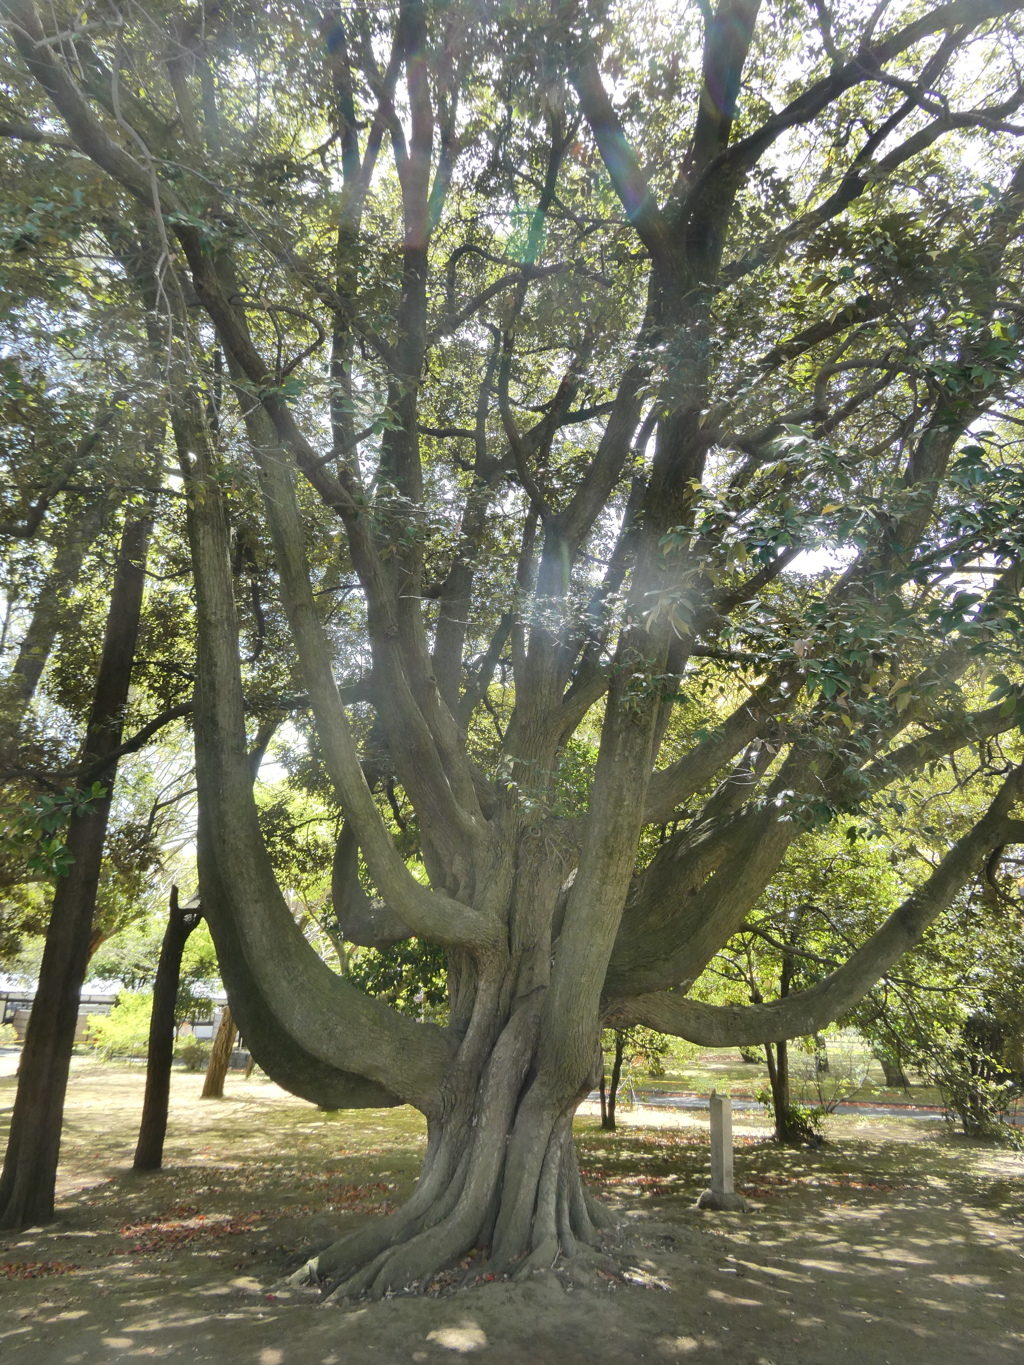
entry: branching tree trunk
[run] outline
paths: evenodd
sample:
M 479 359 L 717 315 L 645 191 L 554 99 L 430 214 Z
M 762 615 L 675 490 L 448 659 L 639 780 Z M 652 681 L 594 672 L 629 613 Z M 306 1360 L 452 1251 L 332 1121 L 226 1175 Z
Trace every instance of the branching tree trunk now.
M 601 77 L 639 61 L 622 16 L 531 19 L 400 0 L 389 44 L 360 8 L 325 19 L 311 92 L 310 121 L 285 140 L 266 109 L 294 108 L 293 80 L 218 21 L 155 61 L 147 15 L 91 21 L 86 66 L 30 0 L 3 0 L 32 111 L 63 128 L 118 196 L 153 210 L 160 318 L 170 336 L 171 403 L 195 585 L 198 854 L 203 903 L 239 1028 L 266 1073 L 326 1108 L 411 1102 L 429 1122 L 425 1168 L 408 1205 L 327 1248 L 306 1273 L 348 1297 L 420 1284 L 476 1247 L 517 1274 L 595 1253 L 609 1217 L 581 1183 L 571 1136 L 572 1113 L 597 1080 L 600 1030 L 642 1024 L 713 1046 L 779 1044 L 772 1065 L 785 1073 L 785 1042 L 842 1016 L 954 901 L 996 847 L 1021 840 L 1022 767 L 993 758 L 976 780 L 983 793 L 896 911 L 820 982 L 764 1005 L 712 1007 L 688 992 L 744 922 L 805 830 L 882 803 L 929 765 L 1013 730 L 1020 716 L 1014 683 L 984 711 L 971 710 L 976 660 L 991 650 L 1016 661 L 1022 550 L 1013 441 L 980 455 L 968 433 L 1017 400 L 1021 357 L 1011 279 L 1020 277 L 1024 166 L 1011 117 L 1024 98 L 1009 75 L 984 106 L 961 56 L 976 36 L 1014 42 L 1024 0 L 951 0 L 904 22 L 880 7 L 833 30 L 819 5 L 764 23 L 757 0 L 724 0 L 707 10 L 701 66 L 684 77 L 652 49 L 639 65 L 672 92 L 647 124 Z M 449 1012 L 445 1027 L 411 1021 L 330 970 L 303 937 L 278 886 L 253 799 L 231 541 L 241 520 L 259 526 L 327 780 L 344 824 L 333 876 L 336 920 L 351 941 L 384 947 L 412 934 L 446 950 Z M 975 194 L 933 168 L 952 132 L 982 139 L 999 176 Z M 401 789 L 422 867 L 414 872 L 364 774 L 371 768 Z M 366 709 L 348 709 L 336 679 L 353 638 L 367 668 Z M 206 398 L 221 380 L 203 360 L 214 336 L 238 407 L 231 430 Z M 116 119 L 105 108 L 109 61 L 126 74 Z M 293 29 L 271 5 L 259 21 L 292 52 Z M 798 556 L 839 546 L 839 564 L 803 572 Z M 686 81 L 699 93 L 687 129 L 678 111 Z M 236 80 L 259 65 L 259 100 Z M 965 604 L 958 585 L 975 570 L 979 588 Z M 254 129 L 275 155 L 255 160 Z

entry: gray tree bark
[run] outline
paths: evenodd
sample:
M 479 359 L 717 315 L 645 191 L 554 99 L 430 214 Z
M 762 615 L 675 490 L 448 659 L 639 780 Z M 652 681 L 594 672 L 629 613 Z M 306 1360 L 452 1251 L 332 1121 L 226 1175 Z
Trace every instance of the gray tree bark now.
M 552 105 L 539 195 L 483 366 L 469 494 L 449 572 L 431 585 L 421 526 L 429 492 L 421 452 L 420 398 L 434 341 L 476 314 L 449 305 L 440 321 L 431 314 L 431 233 L 443 210 L 459 138 L 456 100 L 430 63 L 432 32 L 420 0 L 403 0 L 386 69 L 365 73 L 375 96 L 361 156 L 344 17 L 332 14 L 327 65 L 343 156 L 335 274 L 327 279 L 295 252 L 285 233 L 263 241 L 288 291 L 329 316 L 332 448 L 325 453 L 288 399 L 281 365 L 260 350 L 269 315 L 296 309 L 252 300 L 221 222 L 198 223 L 186 190 L 162 171 L 222 146 L 216 109 L 184 107 L 157 156 L 99 115 L 29 0 L 7 0 L 15 49 L 82 149 L 122 191 L 157 207 L 170 291 L 214 329 L 236 392 L 271 536 L 279 593 L 347 839 L 338 856 L 342 924 L 382 939 L 406 929 L 448 951 L 449 1027 L 413 1024 L 331 972 L 302 938 L 276 883 L 251 796 L 225 493 L 234 473 L 208 427 L 186 344 L 194 328 L 180 302 L 173 416 L 196 581 L 198 854 L 203 903 L 241 1032 L 268 1075 L 327 1108 L 411 1102 L 427 1116 L 429 1137 L 422 1178 L 405 1208 L 326 1250 L 308 1273 L 349 1295 L 417 1284 L 476 1246 L 523 1273 L 596 1244 L 604 1217 L 581 1183 L 571 1139 L 571 1114 L 593 1083 L 600 1027 L 643 1023 L 707 1043 L 778 1043 L 821 1027 L 849 1007 L 960 892 L 991 847 L 1024 834 L 1011 812 L 1021 793 L 1021 770 L 1009 774 L 988 811 L 872 939 L 823 982 L 771 1005 L 713 1010 L 684 994 L 771 882 L 800 827 L 779 812 L 793 795 L 842 802 L 873 791 L 1000 722 L 983 712 L 895 749 L 899 734 L 923 713 L 890 711 L 858 750 L 826 709 L 795 703 L 807 679 L 796 662 L 781 662 L 721 726 L 674 763 L 655 771 L 677 689 L 698 638 L 773 583 L 793 559 L 789 546 L 728 590 L 712 588 L 697 506 L 712 446 L 749 453 L 751 471 L 772 458 L 773 432 L 744 434 L 713 375 L 717 293 L 844 208 L 947 131 L 945 110 L 877 161 L 857 162 L 827 199 L 772 239 L 722 265 L 729 236 L 747 231 L 736 196 L 767 150 L 938 36 L 940 52 L 1019 5 L 998 0 L 955 0 L 864 42 L 757 127 L 731 135 L 758 0 L 725 0 L 709 14 L 694 136 L 669 199 L 659 206 L 588 45 L 565 38 L 560 70 L 650 270 L 642 320 L 602 410 L 603 427 L 571 487 L 545 487 L 544 471 L 583 388 L 575 358 L 539 421 L 527 428 L 515 397 L 516 341 L 576 126 Z M 417 814 L 429 886 L 411 875 L 374 803 L 333 671 L 336 662 L 314 587 L 298 480 L 340 530 L 365 603 L 374 710 L 400 783 Z M 891 521 L 821 603 L 830 612 L 848 608 L 921 544 L 958 439 L 991 403 L 972 388 L 954 406 L 938 397 L 906 438 L 907 466 Z M 478 557 L 501 488 L 528 504 L 513 605 L 464 693 L 467 603 L 480 591 Z M 402 219 L 387 337 L 368 324 L 358 281 L 363 208 L 390 128 Z M 507 645 L 516 694 L 496 778 L 476 770 L 465 725 Z M 603 700 L 600 742 L 588 808 L 577 820 L 553 814 L 561 748 L 591 707 Z M 372 486 L 362 478 L 350 403 L 355 334 L 377 363 L 387 400 Z M 585 624 L 578 625 L 573 572 L 633 468 L 637 487 Z M 824 340 L 846 345 L 849 319 L 824 317 L 775 347 L 738 382 L 751 384 Z M 999 279 L 1008 233 L 1021 214 L 1024 166 L 993 210 L 977 273 Z M 692 799 L 697 807 L 638 869 L 637 851 L 644 822 L 670 820 Z M 966 652 L 922 665 L 922 675 L 952 677 L 969 665 Z M 1020 593 L 1017 566 L 1002 570 L 985 607 Z M 693 615 L 684 631 L 651 603 L 680 604 L 693 586 Z M 358 854 L 380 896 L 368 915 L 353 874 Z M 801 721 L 780 741 L 770 712 L 780 706 Z M 894 131 L 917 105 L 912 99 L 883 126 Z M 879 311 L 872 300 L 852 307 L 858 321 Z M 409 118 L 394 117 L 400 81 Z M 927 89 L 931 65 L 913 72 Z

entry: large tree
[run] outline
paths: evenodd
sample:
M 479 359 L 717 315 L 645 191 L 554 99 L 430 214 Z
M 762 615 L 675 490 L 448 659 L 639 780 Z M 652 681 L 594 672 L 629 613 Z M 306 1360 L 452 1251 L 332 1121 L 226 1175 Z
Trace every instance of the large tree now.
M 580 1183 L 571 1136 L 572 1113 L 597 1076 L 601 1025 L 647 1025 L 707 1043 L 762 1043 L 811 1032 L 852 1006 L 1002 845 L 1022 838 L 1022 769 L 1011 749 L 979 817 L 951 830 L 947 852 L 885 923 L 822 981 L 770 1005 L 715 1008 L 687 998 L 687 988 L 741 925 L 801 831 L 882 799 L 894 781 L 1017 726 L 1022 457 L 1015 433 L 1020 364 L 1021 34 L 1015 0 L 826 5 L 729 0 L 668 13 L 650 4 L 426 3 L 320 12 L 303 4 L 58 8 L 1 0 L 13 47 L 4 133 L 106 197 L 106 215 L 152 218 L 154 309 L 165 331 L 172 425 L 188 501 L 198 640 L 195 712 L 201 893 L 236 1020 L 261 1066 L 293 1091 L 332 1107 L 411 1102 L 427 1116 L 430 1136 L 422 1178 L 405 1208 L 325 1250 L 310 1273 L 350 1294 L 415 1283 L 476 1246 L 523 1270 L 587 1252 L 608 1217 Z M 416 1023 L 332 972 L 304 939 L 277 884 L 253 800 L 244 700 L 267 628 L 289 632 L 315 754 L 345 820 L 334 864 L 335 914 L 350 943 L 385 945 L 415 936 L 446 951 L 449 1023 Z M 276 592 L 270 618 L 236 590 L 244 563 L 262 564 Z M 976 701 L 981 669 L 1003 660 L 998 698 Z

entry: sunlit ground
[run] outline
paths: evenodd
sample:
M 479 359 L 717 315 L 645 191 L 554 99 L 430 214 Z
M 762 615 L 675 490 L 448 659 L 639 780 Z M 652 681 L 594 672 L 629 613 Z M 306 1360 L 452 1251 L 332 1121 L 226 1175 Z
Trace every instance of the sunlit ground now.
M 69 1097 L 59 1222 L 0 1243 L 0 1361 L 26 1365 L 86 1365 L 145 1359 L 242 1365 L 382 1365 L 470 1358 L 495 1365 L 617 1365 L 633 1359 L 761 1365 L 830 1365 L 834 1361 L 939 1365 L 1024 1359 L 1024 1159 L 954 1139 L 940 1123 L 842 1118 L 832 1126 L 833 1144 L 817 1151 L 782 1151 L 768 1142 L 764 1120 L 736 1121 L 736 1184 L 755 1204 L 750 1215 L 696 1214 L 691 1206 L 708 1181 L 707 1123 L 701 1115 L 626 1110 L 618 1134 L 603 1133 L 594 1115 L 577 1120 L 581 1163 L 590 1182 L 622 1211 L 629 1232 L 620 1262 L 627 1279 L 590 1274 L 569 1290 L 550 1272 L 521 1285 L 498 1280 L 455 1296 L 405 1297 L 341 1309 L 274 1289 L 287 1259 L 407 1197 L 426 1138 L 420 1117 L 408 1109 L 327 1115 L 265 1083 L 230 1078 L 225 1102 L 199 1101 L 200 1076 L 175 1074 L 166 1172 L 134 1178 L 129 1169 L 142 1095 L 143 1071 L 77 1062 Z M 14 1081 L 0 1078 L 0 1123 L 8 1117 Z

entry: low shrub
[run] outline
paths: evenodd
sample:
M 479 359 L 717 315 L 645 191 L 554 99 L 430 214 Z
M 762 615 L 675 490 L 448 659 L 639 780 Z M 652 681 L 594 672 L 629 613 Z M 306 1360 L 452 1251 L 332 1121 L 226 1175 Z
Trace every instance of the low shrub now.
M 196 1038 L 193 1034 L 177 1040 L 174 1046 L 174 1056 L 183 1063 L 187 1071 L 194 1072 L 205 1070 L 209 1062 L 213 1043 Z
M 110 1013 L 106 1015 L 89 1015 L 88 1020 L 88 1043 L 103 1060 L 145 1058 L 148 1050 L 148 1040 L 152 1007 L 152 993 L 125 991 L 120 993 Z
M 819 1106 L 812 1106 L 800 1103 L 790 1103 L 782 1116 L 777 1115 L 771 1087 L 766 1086 L 756 1092 L 755 1098 L 763 1105 L 766 1113 L 775 1123 L 778 1140 L 787 1145 L 798 1145 L 803 1144 L 814 1147 L 822 1147 L 824 1140 L 824 1125 L 829 1111 Z

